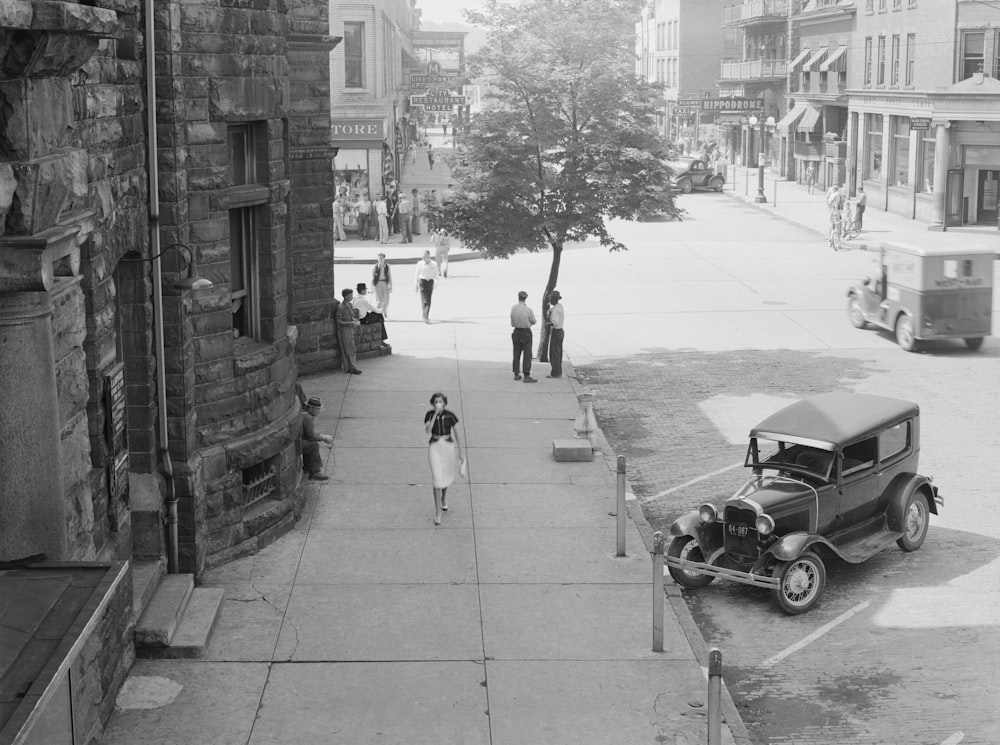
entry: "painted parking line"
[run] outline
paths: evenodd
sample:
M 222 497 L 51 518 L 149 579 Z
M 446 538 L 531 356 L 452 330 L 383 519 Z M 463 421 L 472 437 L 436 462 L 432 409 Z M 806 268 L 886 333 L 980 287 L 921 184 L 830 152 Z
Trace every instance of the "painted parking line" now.
M 949 737 L 940 744 L 942 745 L 957 745 L 964 740 L 964 732 L 959 731 Z
M 684 483 L 662 491 L 650 497 L 644 499 L 644 501 L 653 500 L 681 490 L 703 481 L 737 468 L 744 466 L 744 462 L 739 462 L 734 464 L 701 476 L 696 477 Z
M 761 663 L 761 667 L 771 667 L 820 638 L 837 626 L 846 621 L 869 606 L 871 601 L 864 601 L 816 630 L 796 643 Z

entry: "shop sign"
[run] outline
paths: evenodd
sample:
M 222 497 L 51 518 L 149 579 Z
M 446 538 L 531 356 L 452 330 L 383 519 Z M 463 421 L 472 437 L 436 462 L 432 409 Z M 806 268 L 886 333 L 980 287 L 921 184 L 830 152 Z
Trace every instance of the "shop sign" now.
M 925 131 L 930 129 L 931 121 L 931 117 L 910 117 L 910 131 Z
M 384 119 L 344 119 L 334 120 L 331 124 L 331 132 L 333 140 L 342 141 L 366 141 L 381 140 L 385 138 L 385 132 Z
M 434 104 L 420 104 L 425 111 L 434 112 L 449 112 L 454 110 L 454 105 Z
M 464 96 L 445 95 L 428 96 L 410 95 L 410 101 L 411 105 L 445 105 L 449 106 L 462 105 L 466 105 L 466 100 Z
M 755 111 L 761 109 L 761 100 L 736 97 L 731 98 L 708 98 L 701 101 L 702 108 L 706 111 L 737 112 Z
M 423 86 L 445 84 L 456 83 L 458 79 L 458 73 L 445 73 L 441 74 L 410 74 L 409 79 L 409 84 L 414 87 Z
M 678 99 L 675 104 L 680 107 L 700 107 L 702 104 L 702 99 L 696 98 L 688 98 L 684 99 Z

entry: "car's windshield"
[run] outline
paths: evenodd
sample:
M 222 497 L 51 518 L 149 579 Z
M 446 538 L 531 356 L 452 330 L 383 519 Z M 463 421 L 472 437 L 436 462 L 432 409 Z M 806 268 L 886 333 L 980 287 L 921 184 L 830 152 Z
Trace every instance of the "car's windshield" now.
M 806 472 L 828 481 L 834 457 L 832 452 L 804 445 L 760 438 L 750 440 L 745 466 L 768 470 Z

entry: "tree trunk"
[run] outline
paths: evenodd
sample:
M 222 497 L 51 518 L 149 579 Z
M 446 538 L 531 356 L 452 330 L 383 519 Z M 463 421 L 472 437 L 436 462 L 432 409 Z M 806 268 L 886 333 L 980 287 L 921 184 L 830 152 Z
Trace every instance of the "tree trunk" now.
M 549 299 L 550 293 L 556 288 L 557 284 L 563 244 L 562 240 L 551 240 L 552 252 L 552 259 L 549 275 L 542 299 L 542 314 L 537 356 L 538 362 L 548 362 L 549 327 L 545 324 L 550 306 Z

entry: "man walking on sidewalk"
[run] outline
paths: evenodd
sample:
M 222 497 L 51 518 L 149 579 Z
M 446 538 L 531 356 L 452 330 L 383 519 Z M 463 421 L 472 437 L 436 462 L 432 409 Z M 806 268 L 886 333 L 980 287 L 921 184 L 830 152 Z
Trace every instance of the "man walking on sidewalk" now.
M 390 265 L 386 261 L 384 253 L 378 253 L 377 262 L 372 271 L 372 283 L 374 288 L 377 305 L 384 319 L 387 319 L 387 310 L 392 289 L 392 281 Z
M 435 280 L 438 275 L 437 264 L 432 261 L 429 250 L 425 250 L 421 261 L 417 263 L 415 278 L 416 289 L 419 293 L 421 298 L 423 322 L 430 324 L 429 315 Z
M 561 295 L 556 289 L 549 294 L 550 306 L 547 322 L 549 326 L 549 359 L 551 366 L 551 371 L 547 378 L 559 378 L 562 374 L 562 366 L 564 331 L 564 308 L 560 303 Z
M 537 322 L 533 310 L 526 305 L 528 293 L 522 290 L 518 294 L 518 303 L 511 308 L 510 317 L 513 330 L 512 334 L 513 358 L 513 372 L 515 380 L 522 380 L 521 370 L 523 370 L 523 379 L 525 383 L 533 383 L 538 381 L 530 376 L 532 360 L 532 351 L 533 335 L 531 327 Z

